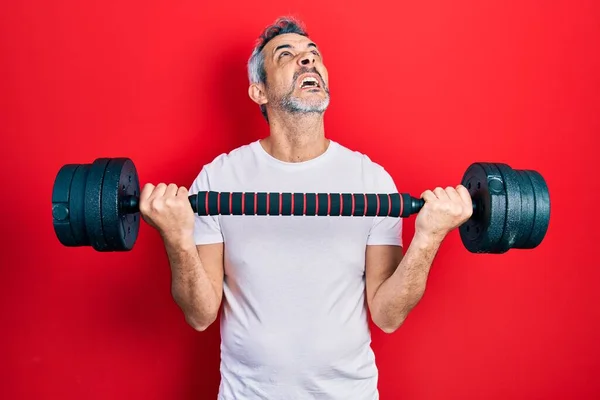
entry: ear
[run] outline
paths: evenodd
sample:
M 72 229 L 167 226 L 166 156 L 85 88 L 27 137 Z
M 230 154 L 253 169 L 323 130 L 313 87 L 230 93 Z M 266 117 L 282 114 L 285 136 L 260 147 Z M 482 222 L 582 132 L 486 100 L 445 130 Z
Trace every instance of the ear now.
M 268 102 L 266 95 L 264 91 L 264 85 L 262 84 L 251 84 L 248 89 L 248 93 L 250 98 L 256 103 L 260 105 L 265 104 Z

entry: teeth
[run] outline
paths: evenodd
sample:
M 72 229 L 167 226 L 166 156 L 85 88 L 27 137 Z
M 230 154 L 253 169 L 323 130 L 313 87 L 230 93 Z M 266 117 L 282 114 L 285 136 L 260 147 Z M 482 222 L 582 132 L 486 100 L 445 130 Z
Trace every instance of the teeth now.
M 307 83 L 311 82 L 315 84 L 315 86 L 319 86 L 318 81 L 316 78 L 312 77 L 307 77 L 302 80 L 301 86 L 303 86 Z

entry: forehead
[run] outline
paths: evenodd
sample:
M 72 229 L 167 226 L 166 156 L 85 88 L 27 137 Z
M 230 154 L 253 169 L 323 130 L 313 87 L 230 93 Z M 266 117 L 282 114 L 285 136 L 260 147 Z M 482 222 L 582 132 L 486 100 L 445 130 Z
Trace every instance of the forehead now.
M 283 46 L 289 48 L 303 50 L 310 47 L 317 47 L 316 43 L 312 40 L 305 36 L 293 33 L 286 33 L 275 37 L 264 47 L 263 51 L 268 54 L 271 54 Z

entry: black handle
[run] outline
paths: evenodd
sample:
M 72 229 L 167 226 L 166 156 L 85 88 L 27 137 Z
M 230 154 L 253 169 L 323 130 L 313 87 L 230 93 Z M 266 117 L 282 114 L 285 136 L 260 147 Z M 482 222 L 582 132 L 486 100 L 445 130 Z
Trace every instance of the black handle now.
M 400 193 L 285 193 L 259 192 L 228 192 L 202 191 L 189 196 L 190 203 L 195 213 L 201 216 L 214 215 L 281 215 L 286 216 L 293 215 L 316 216 L 376 216 L 407 217 L 418 212 L 424 206 L 424 200 L 415 198 L 408 194 Z M 122 209 L 124 213 L 139 213 L 139 196 L 126 196 L 122 202 Z

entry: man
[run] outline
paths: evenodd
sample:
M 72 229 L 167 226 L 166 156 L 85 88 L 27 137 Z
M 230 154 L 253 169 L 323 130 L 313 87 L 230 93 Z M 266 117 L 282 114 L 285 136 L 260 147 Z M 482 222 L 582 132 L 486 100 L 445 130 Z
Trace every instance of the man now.
M 395 332 L 423 296 L 431 263 L 444 237 L 470 217 L 472 208 L 469 192 L 462 186 L 423 192 L 425 205 L 416 217 L 415 235 L 403 255 L 402 219 L 381 217 L 259 216 L 196 216 L 190 208 L 187 189 L 171 184 L 147 185 L 141 193 L 140 208 L 144 219 L 159 231 L 163 239 L 172 271 L 172 295 L 192 327 L 201 332 L 214 322 L 223 299 L 221 361 L 220 400 L 265 399 L 312 399 L 377 400 L 377 370 L 370 344 L 368 310 L 375 325 L 387 333 Z M 296 20 L 281 18 L 263 32 L 249 61 L 249 97 L 260 106 L 270 128 L 270 136 L 220 155 L 202 169 L 190 188 L 191 194 L 202 190 L 248 192 L 324 192 L 389 193 L 398 192 L 389 173 L 365 156 L 325 137 L 323 117 L 330 100 L 328 73 L 320 50 Z

